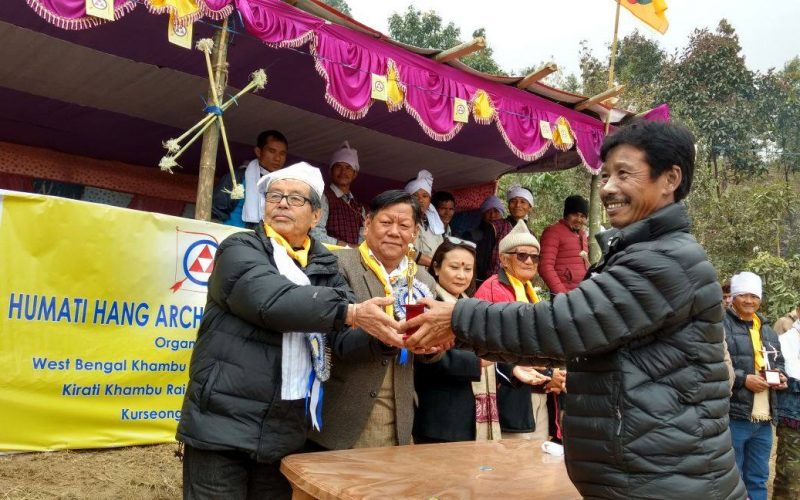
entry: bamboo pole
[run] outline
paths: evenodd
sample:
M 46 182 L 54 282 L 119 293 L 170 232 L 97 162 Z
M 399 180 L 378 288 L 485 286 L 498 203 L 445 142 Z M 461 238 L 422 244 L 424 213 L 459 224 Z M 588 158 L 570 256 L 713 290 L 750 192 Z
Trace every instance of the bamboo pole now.
M 466 42 L 445 50 L 435 55 L 433 59 L 438 62 L 443 63 L 463 57 L 477 51 L 484 49 L 486 45 L 485 38 L 483 37 L 478 37 L 470 41 Z
M 218 148 L 220 131 L 219 124 L 215 122 L 204 132 L 199 169 L 198 184 L 195 214 L 195 219 L 207 221 L 211 219 L 211 213 L 217 152 Z M 227 86 L 228 73 L 227 68 L 228 26 L 228 20 L 225 19 L 222 26 L 215 35 L 212 57 L 214 61 L 214 80 L 218 86 L 217 94 L 224 95 L 224 91 Z M 208 101 L 213 102 L 215 94 L 213 88 L 214 82 L 209 83 Z
M 595 264 L 601 257 L 601 250 L 596 240 L 595 236 L 599 233 L 602 209 L 599 190 L 600 175 L 592 175 L 590 189 L 589 239 L 590 251 L 590 261 Z M 618 41 L 618 32 L 621 4 L 621 0 L 617 0 L 616 10 L 609 68 L 608 87 L 610 90 L 614 85 L 614 73 Z M 609 133 L 611 112 L 608 111 L 605 122 L 605 136 Z
M 523 89 L 557 71 L 558 69 L 556 64 L 551 62 L 544 65 L 533 72 L 524 77 L 521 81 L 517 83 L 516 87 Z
M 598 104 L 617 96 L 625 89 L 625 85 L 616 85 L 599 94 L 596 95 L 578 103 L 574 109 L 577 111 L 582 111 L 596 104 Z

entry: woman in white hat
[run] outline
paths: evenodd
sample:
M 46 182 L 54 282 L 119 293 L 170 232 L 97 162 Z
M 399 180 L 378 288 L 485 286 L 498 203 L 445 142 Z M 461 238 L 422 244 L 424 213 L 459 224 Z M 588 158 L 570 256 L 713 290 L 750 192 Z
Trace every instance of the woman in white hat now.
M 563 387 L 563 376 L 561 372 L 500 363 L 497 365 L 500 382 L 497 393 L 498 407 L 503 438 L 519 438 L 547 441 L 549 436 L 548 417 L 546 398 L 546 392 L 560 392 Z M 539 300 L 531 282 L 537 274 L 539 261 L 540 245 L 535 236 L 530 233 L 524 221 L 520 220 L 514 228 L 499 241 L 500 263 L 501 267 L 497 274 L 493 275 L 483 283 L 475 294 L 475 298 L 495 302 L 512 302 L 517 301 L 535 303 Z

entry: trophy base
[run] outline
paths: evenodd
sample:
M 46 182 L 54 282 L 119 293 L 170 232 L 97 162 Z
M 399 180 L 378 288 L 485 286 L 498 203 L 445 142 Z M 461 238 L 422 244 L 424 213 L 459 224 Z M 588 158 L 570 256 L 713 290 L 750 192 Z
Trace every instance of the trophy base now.
M 781 385 L 780 376 L 780 372 L 777 370 L 761 370 L 761 375 L 766 381 L 768 385 L 773 386 L 777 386 Z

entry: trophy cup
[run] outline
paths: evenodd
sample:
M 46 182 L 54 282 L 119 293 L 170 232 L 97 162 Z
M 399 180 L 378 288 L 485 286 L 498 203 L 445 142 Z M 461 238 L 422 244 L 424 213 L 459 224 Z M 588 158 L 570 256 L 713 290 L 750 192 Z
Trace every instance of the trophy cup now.
M 761 376 L 765 379 L 769 386 L 779 386 L 781 383 L 779 370 L 773 369 L 771 367 L 769 355 L 773 355 L 776 359 L 779 352 L 771 345 L 769 345 L 770 349 L 762 347 L 761 351 L 764 357 L 765 368 L 761 370 Z
M 407 321 L 423 313 L 424 309 L 424 304 L 416 304 L 413 293 L 414 278 L 417 272 L 417 266 L 415 260 L 417 251 L 412 244 L 409 244 L 407 253 L 408 263 L 406 272 L 407 284 L 407 288 L 408 292 L 406 298 L 406 302 L 404 305 L 406 315 L 405 319 Z M 418 329 L 414 328 L 406 332 L 404 337 L 408 337 Z

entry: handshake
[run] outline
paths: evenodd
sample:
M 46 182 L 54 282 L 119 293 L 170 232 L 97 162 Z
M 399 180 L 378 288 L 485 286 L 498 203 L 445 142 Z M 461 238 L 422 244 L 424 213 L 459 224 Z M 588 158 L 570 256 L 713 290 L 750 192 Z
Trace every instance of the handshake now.
M 420 299 L 416 303 L 425 305 L 426 311 L 413 319 L 398 321 L 387 314 L 385 308 L 394 303 L 394 297 L 376 297 L 358 304 L 348 305 L 346 323 L 354 328 L 360 328 L 388 346 L 408 349 L 416 354 L 433 354 L 452 348 L 455 342 L 455 336 L 451 327 L 451 320 L 454 304 L 439 301 L 429 298 Z

